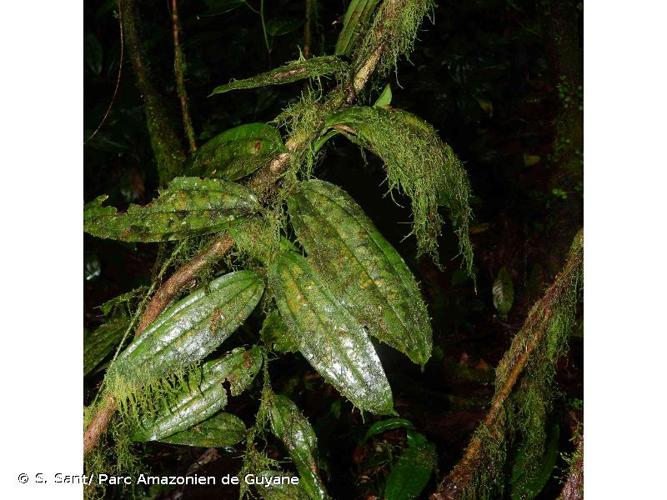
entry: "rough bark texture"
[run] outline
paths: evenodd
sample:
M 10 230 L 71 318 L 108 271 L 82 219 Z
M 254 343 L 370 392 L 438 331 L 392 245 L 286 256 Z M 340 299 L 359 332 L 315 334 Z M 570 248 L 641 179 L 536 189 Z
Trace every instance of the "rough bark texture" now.
M 160 184 L 164 185 L 179 173 L 186 157 L 179 139 L 166 110 L 165 100 L 154 85 L 155 80 L 142 45 L 138 10 L 134 0 L 118 0 L 123 13 L 122 20 L 127 51 L 136 79 L 136 84 L 143 101 L 150 140 L 157 166 L 158 175 Z
M 540 300 L 531 310 L 521 329 L 516 335 L 501 364 L 509 361 L 511 364 L 504 384 L 496 389 L 489 411 L 480 426 L 493 436 L 503 431 L 498 427 L 503 417 L 503 406 L 512 392 L 533 354 L 548 331 L 558 303 L 569 293 L 576 276 L 580 275 L 583 264 L 583 231 L 579 231 L 575 237 L 570 254 L 562 270 Z M 443 481 L 432 495 L 430 500 L 458 499 L 462 497 L 467 487 L 474 479 L 482 461 L 483 445 L 480 433 L 474 433 L 461 459 Z M 527 333 L 531 335 L 530 339 L 517 355 L 513 345 Z
M 94 417 L 89 424 L 84 433 L 84 455 L 93 449 L 97 444 L 102 435 L 105 433 L 111 420 L 117 409 L 117 406 L 113 398 L 108 398 L 97 411 Z
M 194 153 L 197 149 L 195 135 L 189 108 L 188 96 L 185 85 L 185 76 L 186 66 L 185 57 L 180 43 L 181 29 L 180 21 L 178 11 L 178 0 L 171 0 L 172 20 L 172 32 L 174 43 L 174 69 L 176 82 L 176 86 L 179 99 L 184 130 L 187 138 L 190 153 Z

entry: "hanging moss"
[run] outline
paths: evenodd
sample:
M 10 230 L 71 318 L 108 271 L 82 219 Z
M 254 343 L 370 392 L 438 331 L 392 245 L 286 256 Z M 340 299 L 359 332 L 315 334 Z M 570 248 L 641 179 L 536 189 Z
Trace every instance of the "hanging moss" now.
M 130 437 L 131 429 L 127 422 L 120 419 L 114 419 L 110 425 L 109 432 L 102 437 L 103 442 L 85 456 L 84 465 L 84 472 L 86 476 L 95 478 L 93 483 L 84 485 L 84 500 L 100 500 L 107 497 L 105 484 L 97 484 L 96 478 L 101 474 L 135 477 L 142 473 L 149 473 L 147 466 L 141 460 L 141 447 L 134 444 Z M 136 485 L 123 485 L 113 487 L 120 489 L 121 498 L 138 498 L 142 497 L 140 490 Z
M 412 202 L 413 222 L 412 234 L 417 238 L 418 255 L 429 254 L 438 262 L 438 240 L 443 222 L 438 207 L 444 205 L 458 237 L 460 251 L 463 256 L 468 273 L 472 275 L 473 254 L 468 232 L 472 212 L 469 204 L 470 188 L 466 172 L 450 146 L 443 142 L 431 126 L 417 117 L 405 111 L 375 107 L 353 107 L 331 115 L 326 122 L 327 126 L 343 133 L 355 142 L 368 149 L 381 158 L 385 165 L 390 192 L 396 192 L 407 195 Z
M 400 58 L 408 56 L 413 49 L 419 28 L 424 18 L 433 12 L 436 4 L 434 0 L 385 0 L 380 6 L 366 35 L 355 52 L 355 60 L 358 67 L 362 65 L 371 58 L 379 46 L 384 49 L 377 67 L 377 72 L 380 77 L 386 74 L 390 69 L 395 68 Z
M 540 465 L 547 449 L 547 421 L 556 392 L 555 381 L 556 363 L 567 349 L 568 338 L 576 323 L 576 311 L 583 284 L 583 233 L 579 232 L 575 237 L 565 266 L 542 299 L 533 306 L 523 326 L 515 338 L 496 369 L 496 390 L 489 412 L 472 437 L 463 458 L 447 477 L 433 498 L 493 498 L 507 494 L 503 489 L 508 483 L 504 478 L 510 468 L 509 459 L 511 449 L 518 451 L 526 465 L 523 475 L 525 483 L 533 482 L 540 473 Z

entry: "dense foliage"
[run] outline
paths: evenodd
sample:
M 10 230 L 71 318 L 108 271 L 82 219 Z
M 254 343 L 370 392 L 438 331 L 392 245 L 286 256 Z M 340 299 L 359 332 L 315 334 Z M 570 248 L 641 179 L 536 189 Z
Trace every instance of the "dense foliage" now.
M 576 2 L 433 2 L 429 0 L 273 1 L 215 0 L 157 3 L 121 0 L 86 4 L 85 287 L 86 468 L 89 473 L 188 475 L 253 474 L 264 479 L 296 475 L 300 484 L 277 487 L 86 487 L 87 496 L 171 498 L 236 498 L 239 494 L 269 498 L 460 498 L 528 498 L 557 496 L 570 465 L 580 463 L 572 441 L 581 436 L 581 306 L 583 236 L 581 232 L 582 162 L 580 7 Z

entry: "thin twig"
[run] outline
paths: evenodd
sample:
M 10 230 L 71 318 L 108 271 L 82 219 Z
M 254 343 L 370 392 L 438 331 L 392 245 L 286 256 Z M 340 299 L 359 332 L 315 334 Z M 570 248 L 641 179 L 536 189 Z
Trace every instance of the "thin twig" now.
M 186 66 L 185 57 L 180 44 L 180 37 L 181 29 L 178 11 L 178 0 L 171 0 L 172 29 L 174 44 L 174 69 L 176 80 L 176 87 L 181 109 L 183 124 L 191 154 L 196 152 L 197 148 L 196 144 L 195 135 L 189 110 L 188 97 L 185 85 L 185 70 Z
M 86 141 L 86 143 L 93 139 L 105 123 L 110 113 L 117 96 L 121 80 L 123 64 L 124 62 L 124 36 L 123 29 L 122 10 L 119 2 L 118 7 L 119 31 L 120 45 L 119 66 L 115 85 L 112 97 L 104 115 L 94 132 L 90 135 Z
M 315 0 L 305 0 L 305 13 L 304 36 L 303 34 L 304 40 L 303 50 L 302 52 L 305 59 L 309 59 L 311 55 L 312 43 L 312 20 Z
M 260 0 L 260 17 L 263 34 L 265 44 L 266 48 L 268 54 L 270 54 L 271 50 L 270 44 L 268 39 L 268 35 L 265 21 L 264 6 L 264 0 Z
M 233 243 L 233 239 L 226 234 L 215 240 L 205 249 L 187 263 L 178 269 L 158 290 L 152 298 L 141 318 L 135 334 L 135 338 L 139 336 L 157 317 L 183 288 L 191 283 L 200 272 L 209 265 L 215 262 L 224 255 L 231 247 Z
M 131 63 L 136 79 L 136 85 L 143 101 L 147 127 L 157 167 L 160 184 L 164 185 L 174 177 L 180 173 L 186 157 L 179 137 L 167 111 L 166 99 L 154 84 L 154 78 L 141 36 L 141 21 L 135 0 L 117 0 L 119 7 L 123 7 L 123 16 L 122 21 L 128 58 Z

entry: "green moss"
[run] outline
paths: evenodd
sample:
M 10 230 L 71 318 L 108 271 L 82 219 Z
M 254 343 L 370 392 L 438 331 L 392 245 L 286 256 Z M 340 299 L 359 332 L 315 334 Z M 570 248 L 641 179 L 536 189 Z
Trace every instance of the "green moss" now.
M 339 80 L 348 72 L 349 68 L 347 63 L 338 57 L 332 56 L 324 56 L 307 59 L 302 58 L 298 60 L 290 62 L 282 66 L 267 72 L 259 74 L 250 78 L 239 80 L 233 80 L 227 84 L 216 87 L 210 95 L 222 94 L 233 90 L 244 89 L 250 89 L 268 86 L 284 84 L 306 79 L 318 79 L 323 77 L 332 76 Z
M 489 498 L 505 494 L 502 490 L 508 483 L 504 478 L 513 465 L 509 463 L 509 451 L 514 450 L 525 464 L 524 479 L 528 483 L 534 481 L 540 473 L 540 467 L 548 445 L 547 424 L 557 392 L 555 380 L 557 360 L 566 352 L 569 335 L 576 324 L 576 311 L 583 284 L 583 237 L 579 233 L 575 238 L 566 267 L 546 293 L 544 298 L 533 307 L 523 327 L 513 340 L 510 348 L 501 361 L 496 371 L 496 387 L 498 391 L 508 386 L 515 374 L 513 369 L 528 352 L 530 357 L 513 390 L 503 402 L 499 415 L 491 430 L 481 425 L 475 435 L 480 441 L 479 461 L 471 472 L 472 478 L 465 487 L 463 498 Z
M 377 67 L 377 72 L 380 77 L 386 74 L 390 69 L 395 68 L 400 58 L 408 56 L 413 49 L 419 28 L 424 18 L 433 12 L 436 4 L 434 0 L 409 0 L 405 1 L 393 0 L 385 0 L 380 6 L 366 35 L 355 52 L 354 59 L 357 67 L 363 65 L 372 55 L 376 48 L 380 46 L 384 48 L 381 58 Z
M 387 173 L 389 192 L 404 194 L 410 198 L 413 215 L 413 227 L 410 234 L 417 238 L 418 255 L 429 254 L 438 262 L 438 239 L 442 231 L 443 219 L 439 211 L 440 206 L 446 207 L 459 241 L 459 246 L 468 274 L 472 276 L 473 254 L 468 232 L 472 213 L 469 202 L 471 194 L 467 175 L 460 161 L 449 146 L 440 139 L 432 126 L 412 114 L 402 110 L 373 107 L 352 107 L 330 116 L 327 120 L 327 125 L 347 135 L 350 139 L 373 152 L 383 160 Z
M 138 457 L 142 456 L 141 447 L 134 444 L 130 438 L 131 427 L 121 419 L 115 418 L 110 425 L 109 432 L 104 435 L 98 445 L 85 456 L 84 471 L 87 476 L 92 475 L 95 479 L 100 474 L 136 477 L 141 473 L 149 473 L 147 466 Z M 84 486 L 84 499 L 93 500 L 107 498 L 106 485 L 94 483 Z M 119 490 L 120 497 L 130 499 L 141 498 L 143 493 L 136 485 L 122 485 L 112 487 Z

